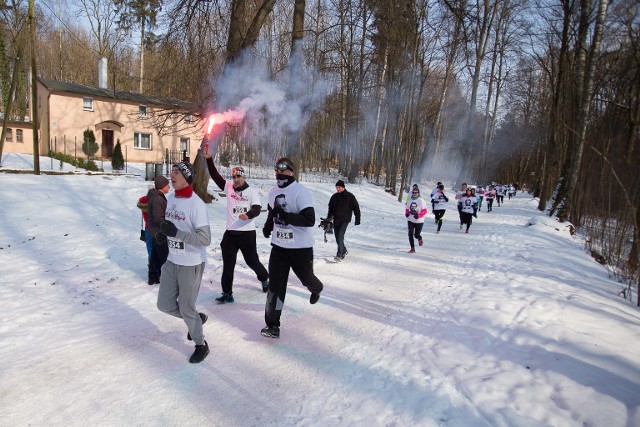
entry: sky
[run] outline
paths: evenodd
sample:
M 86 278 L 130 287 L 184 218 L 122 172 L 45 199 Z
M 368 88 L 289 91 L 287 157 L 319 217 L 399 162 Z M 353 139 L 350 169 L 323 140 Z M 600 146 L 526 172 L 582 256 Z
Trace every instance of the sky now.
M 640 322 L 639 309 L 617 295 L 623 286 L 608 277 L 606 269 L 584 253 L 582 237 L 570 235 L 567 227 L 537 211 L 535 199 L 523 192 L 489 213 L 483 208 L 467 235 L 459 228 L 454 204 L 449 206 L 439 235 L 430 212 L 423 231 L 424 245 L 410 255 L 403 204 L 371 183 L 346 184 L 362 206 L 362 225 L 349 225 L 345 240 L 349 253 L 342 263 L 332 263 L 337 248 L 332 235 L 325 244 L 321 230 L 315 226 L 314 269 L 325 287 L 317 304 L 309 305 L 309 291 L 291 274 L 283 313 L 280 339 L 263 338 L 265 296 L 255 275 L 239 256 L 234 283 L 235 304 L 218 305 L 222 264 L 219 243 L 224 231 L 225 199 L 219 197 L 207 207 L 213 236 L 197 305 L 209 318 L 203 329 L 212 353 L 200 364 L 187 363 L 194 348 L 183 321 L 157 311 L 157 286 L 147 286 L 147 256 L 144 243 L 139 240 L 140 214 L 135 202 L 148 191 L 143 164 L 129 165 L 128 175 L 42 175 L 1 173 L 8 169 L 31 169 L 31 156 L 4 153 L 0 177 L 0 297 L 3 303 L 0 327 L 0 426 L 125 426 L 608 426 L 631 427 L 640 425 Z M 337 176 L 313 176 L 303 183 L 312 192 L 317 218 L 324 217 Z M 247 180 L 258 188 L 264 203 L 274 180 Z M 258 231 L 258 253 L 266 266 L 270 246 Z M 423 196 L 428 195 L 434 183 L 420 183 Z M 51 169 L 50 159 L 41 157 L 41 170 Z M 264 225 L 265 213 L 256 218 L 258 227 Z M 217 195 L 217 187 L 210 181 L 209 191 Z

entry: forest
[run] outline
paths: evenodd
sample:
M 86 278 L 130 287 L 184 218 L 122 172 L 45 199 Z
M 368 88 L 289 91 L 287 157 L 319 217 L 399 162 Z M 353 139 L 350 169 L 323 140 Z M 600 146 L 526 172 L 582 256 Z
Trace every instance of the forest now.
M 639 285 L 640 201 L 640 3 L 635 0 L 278 0 L 54 0 L 34 4 L 34 0 L 5 0 L 0 3 L 0 88 L 4 120 L 28 120 L 29 88 L 32 76 L 96 86 L 98 58 L 108 58 L 110 88 L 188 101 L 196 106 L 191 114 L 205 120 L 213 113 L 234 115 L 217 139 L 219 159 L 229 162 L 267 164 L 283 154 L 293 159 L 302 172 L 334 171 L 354 182 L 365 178 L 401 199 L 409 184 L 426 180 L 449 182 L 454 188 L 462 184 L 512 183 L 536 196 L 539 208 L 586 236 L 587 250 L 627 287 L 621 296 L 631 300 L 631 290 Z

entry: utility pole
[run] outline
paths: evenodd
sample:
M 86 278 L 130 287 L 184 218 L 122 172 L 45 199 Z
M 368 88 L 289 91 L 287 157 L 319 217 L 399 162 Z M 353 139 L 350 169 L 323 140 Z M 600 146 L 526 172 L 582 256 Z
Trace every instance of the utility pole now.
M 39 154 L 38 127 L 37 100 L 37 79 L 36 56 L 36 36 L 35 25 L 34 0 L 29 0 L 28 13 L 28 20 L 30 24 L 31 46 L 31 81 L 31 118 L 33 126 L 33 145 L 34 167 L 34 175 L 40 175 Z

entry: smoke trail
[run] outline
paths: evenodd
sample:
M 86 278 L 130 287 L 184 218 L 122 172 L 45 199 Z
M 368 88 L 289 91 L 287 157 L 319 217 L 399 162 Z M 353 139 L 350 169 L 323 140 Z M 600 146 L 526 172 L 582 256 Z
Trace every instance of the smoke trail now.
M 236 124 L 242 122 L 245 130 L 252 140 L 262 142 L 282 138 L 287 130 L 297 131 L 303 128 L 312 113 L 322 106 L 325 98 L 330 91 L 329 85 L 325 81 L 316 71 L 305 68 L 303 72 L 282 72 L 279 79 L 270 77 L 265 62 L 247 53 L 234 63 L 227 66 L 222 76 L 215 83 L 216 104 L 214 110 L 224 112 L 213 113 L 208 120 L 208 134 L 216 124 L 225 123 Z M 296 65 L 293 70 L 301 70 Z

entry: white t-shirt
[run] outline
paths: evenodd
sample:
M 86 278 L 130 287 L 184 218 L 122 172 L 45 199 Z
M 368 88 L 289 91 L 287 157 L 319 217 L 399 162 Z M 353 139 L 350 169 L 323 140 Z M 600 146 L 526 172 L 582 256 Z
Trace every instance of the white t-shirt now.
M 277 203 L 282 206 L 285 212 L 297 214 L 304 209 L 309 207 L 313 207 L 313 201 L 311 195 L 307 189 L 296 181 L 284 188 L 274 187 L 269 191 L 268 198 L 268 204 L 273 209 Z M 271 242 L 275 245 L 284 248 L 313 248 L 314 240 L 312 231 L 313 227 L 304 227 L 282 224 L 274 217 L 274 227 L 271 236 Z
M 465 194 L 459 201 L 459 202 L 462 206 L 462 212 L 474 214 L 474 205 L 478 204 L 477 203 L 477 200 L 475 196 L 471 196 L 467 197 Z
M 425 212 L 427 207 L 426 201 L 420 197 L 414 198 L 408 197 L 405 206 L 406 209 L 410 214 L 407 218 L 408 221 L 415 223 L 425 223 L 424 215 L 417 218 L 414 217 L 415 214 L 422 215 L 424 210 Z M 423 213 L 426 214 L 426 212 Z
M 436 193 L 432 199 L 433 205 L 433 210 L 446 210 L 447 206 L 447 202 L 443 193 Z
M 165 219 L 172 222 L 178 229 L 192 234 L 196 228 L 204 226 L 209 227 L 209 221 L 205 204 L 195 192 L 194 192 L 190 198 L 176 197 L 174 192 L 167 197 L 167 209 L 165 215 Z M 185 266 L 191 266 L 198 265 L 206 261 L 206 250 L 204 246 L 198 246 L 184 242 L 177 237 L 167 237 L 168 241 L 169 251 L 168 259 L 175 264 Z
M 259 193 L 257 189 L 250 186 L 241 191 L 236 191 L 233 187 L 233 183 L 226 183 L 224 190 L 227 198 L 226 230 L 245 231 L 250 231 L 255 230 L 255 218 L 251 218 L 246 220 L 240 220 L 239 215 L 243 213 L 247 214 L 253 205 L 261 205 Z

